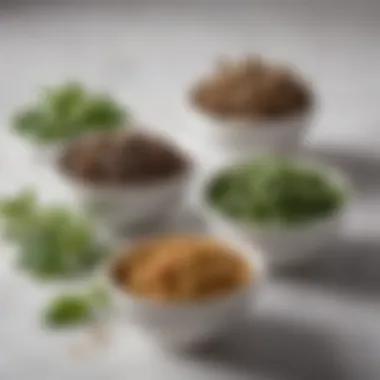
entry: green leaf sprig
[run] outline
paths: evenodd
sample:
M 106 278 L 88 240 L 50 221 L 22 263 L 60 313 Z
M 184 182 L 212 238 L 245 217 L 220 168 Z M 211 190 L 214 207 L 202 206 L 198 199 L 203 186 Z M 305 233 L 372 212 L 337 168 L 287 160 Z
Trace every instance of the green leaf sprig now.
M 5 237 L 12 243 L 16 245 L 18 253 L 18 262 L 21 267 L 36 277 L 46 279 L 63 279 L 73 277 L 81 273 L 91 271 L 107 254 L 107 247 L 99 243 L 91 225 L 86 217 L 60 206 L 43 206 L 39 203 L 35 193 L 31 190 L 26 190 L 14 196 L 4 199 L 0 202 L 0 215 L 3 219 Z
M 114 100 L 110 95 L 101 93 L 93 93 L 77 82 L 69 82 L 65 84 L 43 89 L 39 98 L 36 104 L 29 106 L 17 112 L 13 117 L 12 127 L 15 132 L 37 143 L 44 144 L 57 143 L 78 137 L 88 132 L 115 130 L 125 127 L 128 123 L 129 119 L 129 112 Z

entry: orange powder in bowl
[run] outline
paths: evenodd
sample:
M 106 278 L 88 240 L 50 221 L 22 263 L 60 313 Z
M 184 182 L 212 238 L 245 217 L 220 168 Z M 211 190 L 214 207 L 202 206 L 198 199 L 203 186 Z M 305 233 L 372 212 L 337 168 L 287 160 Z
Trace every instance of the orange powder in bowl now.
M 138 245 L 124 254 L 117 260 L 112 269 L 112 276 L 119 286 L 127 292 L 140 297 L 160 301 L 194 301 L 227 295 L 248 285 L 253 279 L 252 268 L 242 256 L 224 244 L 216 240 L 201 237 L 166 237 Z

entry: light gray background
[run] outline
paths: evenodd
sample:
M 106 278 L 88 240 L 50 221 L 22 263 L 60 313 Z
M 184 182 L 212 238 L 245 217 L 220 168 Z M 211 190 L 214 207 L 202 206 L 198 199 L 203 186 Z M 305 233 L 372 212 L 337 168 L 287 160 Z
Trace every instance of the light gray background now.
M 0 192 L 7 193 L 27 183 L 35 183 L 47 198 L 56 199 L 69 196 L 67 190 L 51 172 L 37 164 L 27 148 L 7 131 L 7 120 L 12 110 L 33 96 L 38 86 L 70 78 L 80 78 L 92 85 L 113 91 L 135 111 L 138 118 L 147 126 L 161 131 L 207 162 L 212 160 L 212 147 L 203 145 L 198 129 L 202 121 L 187 108 L 184 99 L 185 90 L 194 77 L 208 68 L 214 56 L 258 52 L 273 58 L 293 61 L 314 82 L 321 101 L 321 111 L 314 123 L 305 149 L 347 170 L 353 180 L 357 190 L 339 241 L 314 261 L 280 274 L 264 295 L 257 317 L 249 326 L 243 326 L 229 342 L 197 355 L 177 357 L 162 353 L 151 346 L 131 328 L 112 326 L 108 344 L 96 345 L 88 332 L 52 337 L 38 327 L 37 311 L 46 296 L 41 290 L 13 273 L 7 264 L 8 248 L 0 242 L 0 380 L 167 378 L 174 379 L 219 379 L 376 380 L 380 379 L 379 268 L 380 237 L 379 168 L 378 164 L 380 143 L 379 106 L 380 92 L 379 3 L 375 1 L 232 2 L 206 2 L 163 1 L 122 2 L 106 5 L 87 0 L 71 5 L 69 0 L 37 6 L 25 0 L 23 5 L 14 2 L 0 8 L 0 119 Z M 187 219 L 179 228 L 193 227 L 196 222 Z

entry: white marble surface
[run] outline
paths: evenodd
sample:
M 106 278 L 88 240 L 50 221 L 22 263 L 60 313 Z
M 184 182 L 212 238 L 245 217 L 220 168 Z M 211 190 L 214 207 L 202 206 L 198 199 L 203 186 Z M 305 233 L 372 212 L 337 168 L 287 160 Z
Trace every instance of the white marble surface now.
M 380 51 L 378 47 L 380 6 L 375 2 L 327 3 L 309 1 L 291 5 L 258 3 L 227 5 L 131 5 L 97 6 L 90 3 L 74 6 L 9 6 L 0 9 L 0 120 L 0 192 L 7 193 L 27 183 L 36 184 L 47 198 L 67 197 L 67 191 L 49 171 L 37 165 L 23 145 L 7 132 L 7 121 L 12 109 L 32 97 L 39 86 L 70 78 L 80 78 L 90 84 L 112 90 L 136 112 L 138 118 L 167 134 L 204 159 L 209 151 L 193 131 L 202 122 L 187 109 L 183 100 L 185 89 L 194 76 L 206 69 L 214 55 L 260 52 L 275 58 L 293 61 L 312 79 L 321 98 L 321 110 L 308 139 L 314 150 L 327 149 L 336 162 L 351 170 L 360 188 L 348 216 L 341 244 L 313 266 L 299 270 L 307 276 L 303 281 L 295 281 L 300 275 L 288 275 L 272 284 L 265 295 L 256 321 L 217 350 L 190 358 L 169 356 L 153 348 L 131 329 L 124 326 L 112 326 L 108 344 L 97 346 L 87 332 L 64 336 L 50 336 L 40 329 L 36 320 L 36 311 L 43 297 L 38 289 L 16 277 L 5 264 L 4 255 L 0 259 L 0 380 L 49 379 L 195 379 L 224 379 L 378 380 L 380 376 L 380 336 L 378 286 L 380 216 L 377 175 L 380 143 L 379 107 L 380 89 Z M 5 243 L 0 243 L 1 254 L 5 252 Z M 338 250 L 334 260 L 327 256 Z M 82 351 L 73 355 L 73 347 Z

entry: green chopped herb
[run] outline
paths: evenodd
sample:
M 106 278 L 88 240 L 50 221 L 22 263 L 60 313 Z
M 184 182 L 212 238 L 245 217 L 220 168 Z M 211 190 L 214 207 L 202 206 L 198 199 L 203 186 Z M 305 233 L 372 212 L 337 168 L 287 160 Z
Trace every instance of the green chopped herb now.
M 263 224 L 294 224 L 319 218 L 330 214 L 340 207 L 344 199 L 343 190 L 319 170 L 310 169 L 286 159 L 276 159 L 264 159 L 227 171 L 214 180 L 209 189 L 208 198 L 211 205 L 227 215 L 238 220 Z
M 77 137 L 87 132 L 119 129 L 125 127 L 129 120 L 129 113 L 108 94 L 96 93 L 91 92 L 77 82 L 70 82 L 65 84 L 49 88 L 42 90 L 41 95 L 36 104 L 27 107 L 17 112 L 14 116 L 12 125 L 15 132 L 38 143 L 46 144 L 59 142 Z

